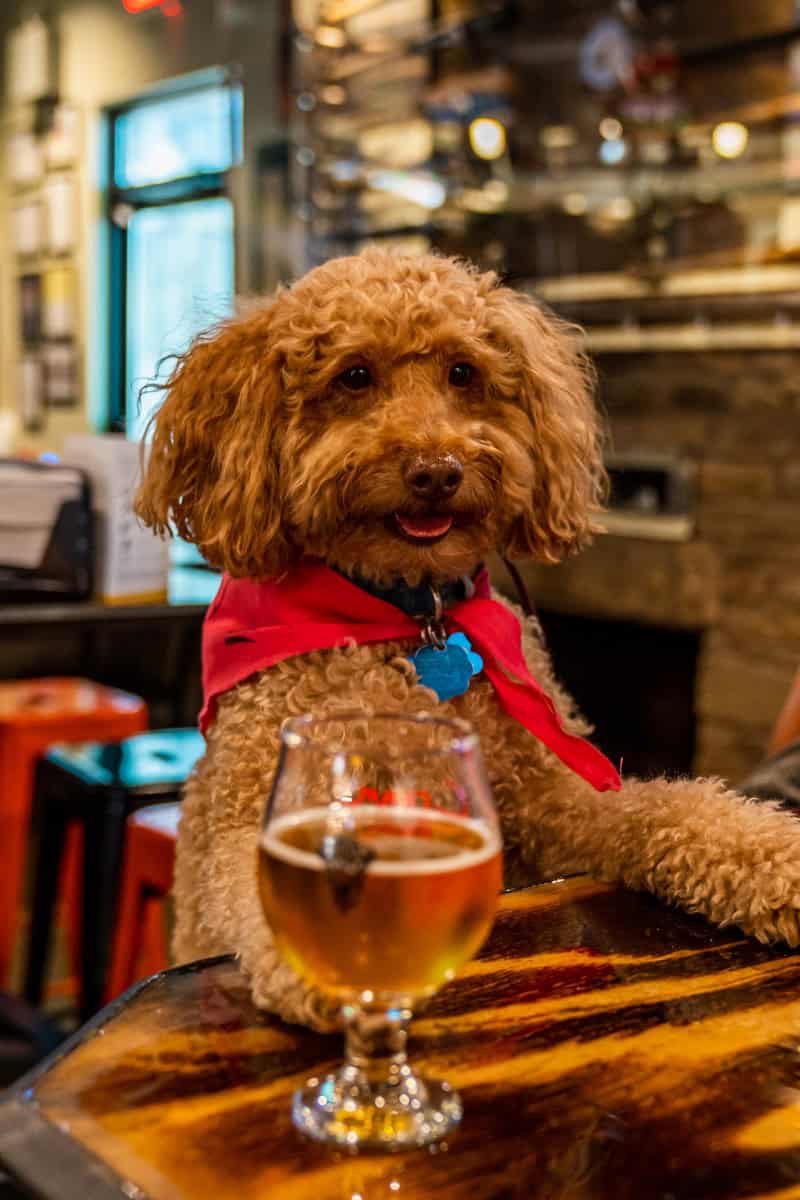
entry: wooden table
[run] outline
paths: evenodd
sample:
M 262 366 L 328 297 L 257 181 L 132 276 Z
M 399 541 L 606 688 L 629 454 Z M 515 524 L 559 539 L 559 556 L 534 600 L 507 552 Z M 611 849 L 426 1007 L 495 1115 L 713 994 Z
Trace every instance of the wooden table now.
M 794 1200 L 800 1193 L 800 954 L 770 949 L 666 909 L 650 898 L 576 878 L 504 896 L 493 934 L 479 960 L 470 964 L 416 1022 L 413 1050 L 417 1065 L 456 1084 L 466 1102 L 464 1124 L 446 1147 L 397 1155 L 352 1157 L 301 1141 L 289 1122 L 289 1095 L 306 1077 L 338 1062 L 342 1038 L 318 1036 L 257 1014 L 233 962 L 218 960 L 158 976 L 110 1008 L 0 1104 L 0 1163 L 45 1197 L 74 1200 L 184 1200 L 421 1200 L 439 1196 L 480 1200 Z

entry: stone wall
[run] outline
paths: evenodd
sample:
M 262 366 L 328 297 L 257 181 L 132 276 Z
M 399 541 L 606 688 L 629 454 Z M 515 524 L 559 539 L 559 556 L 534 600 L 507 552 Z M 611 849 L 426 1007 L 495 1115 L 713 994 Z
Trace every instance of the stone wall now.
M 609 420 L 612 451 L 672 451 L 688 455 L 697 465 L 697 527 L 693 542 L 677 551 L 682 561 L 706 573 L 707 613 L 697 683 L 698 748 L 696 770 L 737 780 L 758 760 L 800 658 L 800 356 L 790 353 L 719 352 L 704 354 L 671 353 L 600 357 L 600 399 Z M 652 619 L 663 624 L 663 605 L 652 605 Z M 652 551 L 642 549 L 642 562 Z
M 720 775 L 735 783 L 763 756 L 766 741 L 800 660 L 800 357 L 790 353 L 717 352 L 706 354 L 605 355 L 598 359 L 599 398 L 609 424 L 611 453 L 686 455 L 696 466 L 696 529 L 690 542 L 673 542 L 603 535 L 585 552 L 555 567 L 519 564 L 532 598 L 541 610 L 641 623 L 657 628 L 683 628 L 702 632 L 694 705 L 697 727 L 695 771 Z M 513 598 L 516 591 L 501 562 L 492 562 L 493 581 Z

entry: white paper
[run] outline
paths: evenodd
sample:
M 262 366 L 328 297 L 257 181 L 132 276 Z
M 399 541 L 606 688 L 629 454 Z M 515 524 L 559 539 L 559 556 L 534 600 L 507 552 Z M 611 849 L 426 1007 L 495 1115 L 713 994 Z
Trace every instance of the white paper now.
M 139 524 L 133 513 L 132 505 L 140 474 L 139 444 L 119 435 L 101 435 L 79 434 L 66 437 L 63 448 L 63 462 L 86 469 L 92 482 L 93 508 L 97 516 L 98 551 L 97 572 L 97 589 L 103 596 L 119 597 L 166 590 L 168 567 L 168 546 Z
M 74 474 L 57 468 L 37 473 L 34 479 L 30 470 L 8 466 L 3 471 L 4 496 L 9 501 L 0 513 L 0 561 L 6 566 L 16 566 L 31 569 L 38 567 L 41 562 L 60 508 L 65 502 L 79 499 L 81 482 L 76 481 Z

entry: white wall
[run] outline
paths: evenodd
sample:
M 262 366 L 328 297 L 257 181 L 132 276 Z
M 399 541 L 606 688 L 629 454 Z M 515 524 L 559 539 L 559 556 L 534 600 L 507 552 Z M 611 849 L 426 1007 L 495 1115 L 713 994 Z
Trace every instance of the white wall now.
M 83 114 L 84 144 L 80 166 L 81 234 L 77 263 L 83 348 L 84 399 L 80 409 L 49 412 L 46 430 L 41 435 L 20 435 L 19 448 L 25 451 L 58 450 L 66 432 L 103 424 L 106 411 L 107 298 L 104 293 L 105 196 L 102 191 L 103 108 L 134 97 L 157 83 L 205 67 L 234 64 L 242 66 L 245 91 L 245 166 L 234 174 L 233 191 L 237 221 L 237 287 L 248 292 L 259 284 L 251 250 L 258 235 L 255 224 L 257 180 L 254 167 L 258 146 L 282 133 L 276 111 L 275 80 L 277 71 L 279 4 L 265 0 L 239 0 L 235 6 L 220 0 L 187 0 L 183 18 L 167 19 L 159 9 L 135 15 L 125 12 L 120 0 L 58 0 L 57 9 L 60 91 L 63 100 L 76 105 Z M 17 352 L 16 271 L 10 253 L 3 256 L 0 325 L 0 406 L 14 406 Z M 6 0 L 9 25 L 23 6 L 19 0 Z M 6 209 L 9 195 L 0 178 Z

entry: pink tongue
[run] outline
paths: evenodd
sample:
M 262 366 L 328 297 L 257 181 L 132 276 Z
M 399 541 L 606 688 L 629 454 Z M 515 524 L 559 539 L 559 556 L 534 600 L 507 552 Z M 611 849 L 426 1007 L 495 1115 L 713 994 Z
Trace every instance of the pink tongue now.
M 448 532 L 454 522 L 452 516 L 410 517 L 397 514 L 396 519 L 403 532 L 412 537 L 419 538 L 432 538 L 440 536 Z

